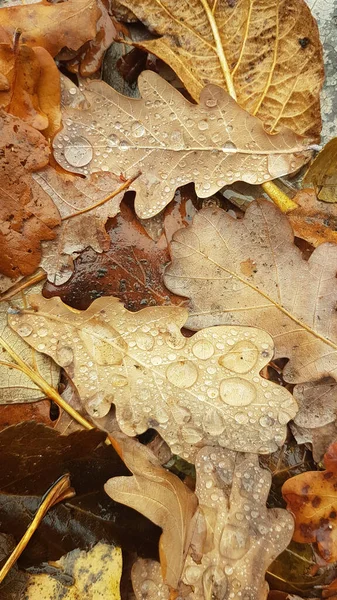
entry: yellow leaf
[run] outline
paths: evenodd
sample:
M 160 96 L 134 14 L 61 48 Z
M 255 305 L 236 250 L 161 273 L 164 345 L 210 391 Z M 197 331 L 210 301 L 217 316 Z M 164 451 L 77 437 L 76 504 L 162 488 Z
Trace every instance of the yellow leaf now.
M 305 184 L 313 184 L 318 199 L 326 202 L 333 203 L 337 202 L 337 138 L 334 138 L 329 141 L 310 166 L 303 180 Z

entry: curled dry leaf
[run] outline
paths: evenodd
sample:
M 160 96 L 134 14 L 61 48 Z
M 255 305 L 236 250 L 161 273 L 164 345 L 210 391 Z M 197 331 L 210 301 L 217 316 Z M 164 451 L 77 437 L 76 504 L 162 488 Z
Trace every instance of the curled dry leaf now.
M 148 218 L 160 212 L 172 199 L 177 187 L 194 181 L 197 195 L 203 198 L 211 196 L 225 185 L 240 179 L 250 183 L 260 183 L 294 171 L 300 167 L 309 156 L 304 139 L 287 129 L 273 136 L 266 134 L 259 119 L 248 114 L 222 89 L 211 85 L 206 87 L 201 95 L 199 105 L 192 104 L 160 76 L 150 71 L 144 71 L 139 78 L 140 100 L 124 97 L 103 82 L 94 81 L 87 85 L 84 91 L 91 108 L 79 110 L 69 109 L 64 110 L 64 129 L 54 138 L 54 156 L 61 166 L 69 171 L 86 175 L 98 169 L 109 170 L 117 174 L 123 173 L 127 178 L 140 174 L 130 188 L 136 191 L 135 211 L 142 218 Z
M 64 47 L 77 51 L 84 43 L 95 38 L 96 34 L 96 24 L 100 16 L 100 12 L 96 1 L 88 0 L 68 0 L 64 2 L 53 4 L 46 0 L 42 0 L 42 2 L 1 8 L 0 33 L 0 41 L 7 42 L 12 39 L 17 30 L 22 31 L 21 41 L 30 46 L 43 46 L 53 57 Z
M 282 494 L 287 503 L 287 508 L 295 515 L 295 530 L 293 539 L 298 542 L 305 543 L 316 542 L 321 556 L 328 562 L 337 561 L 337 443 L 333 443 L 329 448 L 324 457 L 326 471 L 310 471 L 296 476 L 286 481 L 282 488 Z
M 20 357 L 27 365 L 37 371 L 52 387 L 56 388 L 59 380 L 59 369 L 55 362 L 47 356 L 37 352 L 28 345 L 21 336 L 16 334 L 7 324 L 8 310 L 19 310 L 25 307 L 29 307 L 29 296 L 19 296 L 14 297 L 10 305 L 4 301 L 0 302 L 0 336 Z M 1 347 L 0 358 L 0 388 L 1 392 L 0 405 L 7 404 L 33 402 L 46 396 L 40 389 L 19 367 L 13 360 L 5 350 Z M 1 421 L 6 417 L 2 406 Z M 39 291 L 36 285 L 35 292 Z M 49 408 L 47 413 L 49 416 Z
M 124 201 L 120 207 L 120 214 L 106 225 L 111 247 L 99 255 L 92 250 L 86 250 L 80 255 L 75 264 L 74 276 L 62 286 L 47 284 L 44 289 L 44 297 L 59 296 L 67 304 L 78 309 L 87 309 L 94 298 L 108 295 L 120 298 L 128 310 L 136 311 L 148 306 L 167 304 L 183 304 L 185 300 L 170 293 L 163 283 L 163 273 L 170 259 L 168 244 L 168 238 L 172 233 L 188 223 L 196 212 L 189 195 L 177 192 L 176 201 L 167 207 L 163 220 L 165 230 L 156 242 L 150 238 L 130 207 Z M 83 233 L 87 241 L 88 230 Z M 46 270 L 46 264 L 44 259 L 42 264 Z M 61 281 L 59 276 L 56 281 Z
M 299 411 L 295 417 L 291 425 L 291 429 L 298 443 L 310 442 L 312 445 L 314 458 L 316 462 L 320 462 L 329 445 L 337 439 L 337 384 L 335 380 L 329 376 L 318 381 L 306 383 L 295 386 L 293 393 L 299 405 Z
M 286 381 L 296 383 L 312 380 L 330 374 L 334 376 L 337 366 L 337 314 L 335 308 L 337 296 L 337 245 L 327 243 L 316 248 L 308 261 L 303 260 L 300 250 L 293 244 L 293 233 L 286 217 L 270 202 L 262 200 L 251 203 L 242 220 L 237 220 L 221 209 L 202 209 L 195 217 L 192 225 L 175 234 L 172 244 L 172 255 L 173 261 L 166 271 L 165 282 L 168 288 L 175 293 L 191 298 L 191 312 L 187 326 L 193 329 L 222 324 L 262 326 L 275 340 L 275 356 L 290 358 L 282 373 Z
M 52 600 L 59 598 L 63 600 L 77 600 L 82 597 L 88 600 L 95 600 L 99 598 L 111 600 L 120 600 L 120 582 L 122 571 L 122 553 L 120 548 L 111 546 L 105 543 L 101 542 L 87 552 L 74 550 L 52 564 L 55 569 L 54 575 L 44 574 L 30 575 L 24 593 L 25 600 L 41 600 L 41 598 Z
M 133 477 L 121 477 L 110 479 L 105 485 L 105 491 L 113 500 L 126 505 L 138 511 L 163 529 L 159 544 L 160 555 L 167 583 L 176 589 L 178 584 L 187 552 L 190 544 L 192 532 L 191 523 L 197 508 L 197 498 L 178 477 L 162 468 L 160 462 L 150 450 L 122 434 L 114 433 L 113 437 L 118 451 L 129 470 L 133 473 Z
M 294 198 L 299 207 L 287 215 L 296 236 L 306 240 L 315 247 L 325 242 L 330 242 L 337 243 L 337 207 L 335 204 L 319 201 L 313 189 L 303 189 L 298 192 Z
M 146 597 L 150 600 L 176 597 L 173 591 L 170 597 L 169 585 L 177 588 L 176 595 L 192 600 L 203 600 L 210 598 L 248 597 L 252 600 L 265 600 L 269 588 L 265 580 L 265 571 L 274 558 L 288 545 L 293 531 L 293 518 L 282 509 L 266 509 L 265 505 L 271 482 L 271 474 L 258 466 L 258 456 L 240 454 L 220 448 L 205 447 L 197 453 L 196 462 L 197 482 L 194 498 L 199 501 L 197 511 L 185 521 L 185 536 L 188 554 L 183 544 L 174 545 L 161 552 L 161 574 L 155 561 L 137 561 L 133 569 L 133 584 L 137 599 L 142 600 Z M 139 467 L 135 458 L 140 450 L 134 442 L 128 440 L 121 444 L 123 458 L 133 461 L 128 466 L 134 473 L 133 477 L 115 478 L 106 484 L 105 489 L 115 499 L 133 507 L 157 522 L 158 507 L 149 503 L 149 486 L 153 485 L 153 457 L 140 476 L 138 471 Z M 157 466 L 155 477 L 160 476 L 170 488 L 172 494 L 162 496 L 160 502 L 162 512 L 169 510 L 170 519 L 163 522 L 163 537 L 171 534 L 171 520 L 180 521 L 182 509 L 177 501 L 180 496 L 181 482 L 177 477 Z M 179 567 L 175 574 L 175 581 L 168 576 L 170 572 L 167 567 L 173 557 Z M 172 502 L 173 495 L 177 495 L 175 506 Z
M 226 89 L 247 110 L 262 120 L 269 131 L 276 131 L 285 125 L 298 133 L 318 137 L 321 127 L 319 95 L 324 75 L 322 50 L 317 25 L 304 0 L 262 1 L 212 0 L 142 0 L 119 0 L 120 4 L 132 10 L 159 38 L 138 42 L 142 48 L 157 55 L 174 69 L 194 99 L 198 101 L 202 88 L 210 82 Z
M 41 255 L 40 244 L 42 240 L 54 239 L 55 235 L 53 228 L 59 224 L 59 214 L 50 197 L 32 180 L 31 172 L 44 167 L 48 162 L 49 150 L 46 142 L 42 135 L 19 119 L 3 113 L 0 116 L 1 149 L 0 166 L 0 247 L 1 259 L 0 272 L 8 278 L 13 279 L 33 273 L 38 267 Z
M 68 280 L 73 271 L 73 261 L 77 254 L 89 246 L 96 252 L 102 252 L 108 250 L 110 245 L 110 240 L 105 228 L 105 223 L 109 217 L 114 217 L 118 212 L 124 191 L 109 200 L 110 195 L 121 187 L 122 183 L 118 177 L 110 173 L 102 172 L 94 173 L 87 181 L 80 177 L 58 172 L 51 167 L 47 167 L 33 175 L 35 182 L 44 194 L 48 194 L 58 209 L 61 219 L 61 224 L 55 231 L 57 238 L 43 244 L 41 265 L 47 273 L 48 279 L 58 286 Z
M 313 184 L 316 193 L 319 200 L 326 202 L 333 203 L 337 202 L 337 170 L 336 166 L 337 154 L 337 138 L 334 138 L 329 141 L 310 166 L 303 180 L 305 184 Z
M 116 405 L 118 423 L 123 432 L 131 436 L 142 433 L 150 427 L 156 429 L 176 454 L 193 462 L 197 445 L 219 445 L 241 451 L 270 453 L 285 441 L 287 422 L 295 416 L 298 407 L 288 391 L 270 381 L 262 379 L 259 374 L 273 354 L 273 342 L 269 335 L 258 329 L 242 327 L 221 327 L 202 330 L 190 338 L 184 337 L 180 331 L 188 315 L 187 310 L 180 307 L 150 307 L 136 313 L 129 313 L 117 299 L 108 297 L 95 300 L 87 310 L 82 312 L 69 308 L 58 298 L 46 299 L 35 295 L 34 310 L 10 316 L 10 326 L 32 346 L 54 358 L 57 363 L 65 369 L 77 388 L 88 413 L 96 417 L 103 417 L 109 412 L 112 402 Z

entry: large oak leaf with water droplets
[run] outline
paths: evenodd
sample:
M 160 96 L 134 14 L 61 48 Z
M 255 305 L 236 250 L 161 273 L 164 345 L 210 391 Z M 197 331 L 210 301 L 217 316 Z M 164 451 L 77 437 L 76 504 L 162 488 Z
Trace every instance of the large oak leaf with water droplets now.
M 122 96 L 104 82 L 92 81 L 85 89 L 85 94 L 90 104 L 90 108 L 82 109 L 67 108 L 64 112 L 64 129 L 54 138 L 54 157 L 67 170 L 86 175 L 99 169 L 108 170 L 118 175 L 122 172 L 127 178 L 139 175 L 129 188 L 136 191 L 135 209 L 140 218 L 148 218 L 160 212 L 172 199 L 178 186 L 194 181 L 198 197 L 209 197 L 227 184 L 240 180 L 255 184 L 270 180 L 298 169 L 308 157 L 303 138 L 286 128 L 272 137 L 266 133 L 260 120 L 246 112 L 221 88 L 211 85 L 206 87 L 200 95 L 200 105 L 194 105 L 157 74 L 146 70 L 139 78 L 140 100 Z
M 191 226 L 175 234 L 172 244 L 173 261 L 166 271 L 165 282 L 168 288 L 178 294 L 191 298 L 191 313 L 187 326 L 193 329 L 222 324 L 261 326 L 274 338 L 276 357 L 286 357 L 290 359 L 284 370 L 285 381 L 296 383 L 314 380 L 327 375 L 337 376 L 337 314 L 336 310 L 337 290 L 337 245 L 329 243 L 323 244 L 316 248 L 308 261 L 303 260 L 300 250 L 293 244 L 293 233 L 286 217 L 271 202 L 260 200 L 251 204 L 242 220 L 238 221 L 221 209 L 202 209 L 196 216 Z
M 317 25 L 304 0 L 181 0 L 120 0 L 120 4 L 130 9 L 154 32 L 161 37 L 149 40 L 142 40 L 138 45 L 158 56 L 172 67 L 183 82 L 193 98 L 198 101 L 202 88 L 210 82 L 228 90 L 244 108 L 261 119 L 269 131 L 276 131 L 285 125 L 298 133 L 318 137 L 321 129 L 319 93 L 322 85 L 324 73 L 322 50 Z
M 287 422 L 296 415 L 297 404 L 288 391 L 272 382 L 262 379 L 259 374 L 273 354 L 273 344 L 270 336 L 260 329 L 241 327 L 221 327 L 202 330 L 190 338 L 184 337 L 180 331 L 188 315 L 187 310 L 176 306 L 146 308 L 136 313 L 128 312 L 117 299 L 110 297 L 96 299 L 86 311 L 78 311 L 67 307 L 58 297 L 48 300 L 36 295 L 32 302 L 35 312 L 26 311 L 10 316 L 10 325 L 17 332 L 23 331 L 25 341 L 38 350 L 53 357 L 74 381 L 88 413 L 101 418 L 109 413 L 111 402 L 116 405 L 118 422 L 123 432 L 130 436 L 142 433 L 150 427 L 155 428 L 175 452 L 192 462 L 198 445 L 219 445 L 240 451 L 270 453 L 284 442 Z
M 266 509 L 266 502 L 271 483 L 271 476 L 268 471 L 259 467 L 257 456 L 238 453 L 220 448 L 205 447 L 198 452 L 196 459 L 197 480 L 194 499 L 199 501 L 196 512 L 190 509 L 193 495 L 186 490 L 184 499 L 181 480 L 159 466 L 155 458 L 146 458 L 150 453 L 129 439 L 124 440 L 117 436 L 117 443 L 121 448 L 120 452 L 128 467 L 134 473 L 133 477 L 117 477 L 108 481 L 104 489 L 114 500 L 135 508 L 156 523 L 160 520 L 166 545 L 162 544 L 160 551 L 161 567 L 154 561 L 138 560 L 134 566 L 132 576 L 133 584 L 137 599 L 166 600 L 176 596 L 174 592 L 170 595 L 169 585 L 178 589 L 177 596 L 191 600 L 203 600 L 210 598 L 248 597 L 252 600 L 265 600 L 268 592 L 268 586 L 265 580 L 265 572 L 269 565 L 288 545 L 293 531 L 293 518 L 282 509 Z M 156 503 L 150 493 L 155 481 L 160 481 L 162 489 L 157 491 Z M 162 493 L 166 486 L 169 494 Z M 182 514 L 185 518 L 182 527 Z M 173 544 L 175 535 L 178 541 Z

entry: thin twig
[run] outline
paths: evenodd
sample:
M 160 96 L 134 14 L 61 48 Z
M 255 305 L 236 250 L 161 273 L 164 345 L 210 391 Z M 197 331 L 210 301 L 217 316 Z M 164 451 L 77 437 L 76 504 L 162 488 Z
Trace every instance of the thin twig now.
M 46 278 L 46 274 L 43 269 L 39 268 L 36 272 L 29 276 L 21 280 L 17 283 L 10 287 L 7 291 L 0 294 L 0 302 L 7 301 L 20 292 L 38 283 Z

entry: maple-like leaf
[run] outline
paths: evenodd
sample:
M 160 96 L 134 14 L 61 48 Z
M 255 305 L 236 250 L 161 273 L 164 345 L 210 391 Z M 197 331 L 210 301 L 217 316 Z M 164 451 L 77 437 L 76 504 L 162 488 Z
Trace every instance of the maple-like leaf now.
M 285 439 L 287 422 L 296 415 L 297 406 L 290 393 L 282 387 L 261 378 L 259 373 L 273 355 L 273 344 L 269 335 L 258 329 L 243 327 L 221 327 L 202 330 L 190 338 L 184 337 L 180 331 L 188 315 L 187 310 L 176 306 L 146 308 L 136 313 L 128 312 L 117 299 L 108 297 L 96 299 L 85 312 L 66 307 L 59 298 L 45 299 L 36 295 L 32 304 L 35 310 L 9 316 L 9 323 L 16 332 L 23 331 L 25 341 L 40 351 L 49 355 L 64 368 L 76 386 L 87 411 L 95 417 L 104 417 L 109 411 L 112 403 L 116 404 L 117 418 L 122 431 L 131 436 L 139 434 L 151 427 L 158 431 L 174 452 L 192 461 L 198 445 L 219 445 L 241 451 L 267 453 L 277 449 Z
M 313 185 L 315 189 L 318 199 L 330 203 L 337 203 L 337 171 L 336 167 L 337 151 L 337 138 L 333 138 L 328 142 L 315 159 L 309 168 L 304 178 L 304 183 Z
M 73 261 L 77 254 L 88 247 L 100 253 L 109 249 L 110 240 L 104 226 L 109 217 L 113 217 L 118 213 L 120 203 L 123 197 L 123 191 L 110 199 L 108 198 L 121 187 L 122 183 L 118 177 L 106 172 L 94 173 L 88 180 L 64 173 L 59 173 L 49 166 L 33 175 L 35 181 L 44 192 L 50 196 L 58 210 L 61 218 L 61 224 L 55 231 L 57 238 L 42 244 L 42 259 L 39 264 L 47 273 L 48 279 L 58 286 L 68 280 L 73 271 Z
M 66 600 L 77 600 L 81 597 L 87 600 L 96 600 L 100 598 L 110 600 L 120 600 L 120 580 L 122 572 L 122 552 L 120 548 L 101 542 L 87 552 L 74 550 L 53 564 L 54 570 L 50 568 L 51 574 L 34 574 L 29 576 L 24 594 L 25 600 L 35 600 L 59 598 Z
M 293 244 L 293 233 L 286 217 L 270 202 L 262 200 L 251 203 L 242 220 L 235 219 L 220 208 L 200 210 L 194 219 L 192 225 L 175 234 L 172 244 L 173 261 L 166 271 L 165 282 L 168 288 L 178 294 L 191 298 L 191 311 L 187 326 L 193 329 L 199 329 L 206 326 L 224 324 L 262 326 L 275 339 L 275 357 L 286 357 L 290 359 L 284 370 L 285 381 L 298 383 L 316 379 L 329 374 L 333 376 L 337 368 L 337 314 L 335 308 L 337 296 L 337 245 L 328 243 L 317 247 L 307 262 L 303 259 L 300 250 Z
M 8 278 L 12 279 L 33 273 L 38 267 L 41 254 L 40 245 L 41 240 L 53 239 L 55 235 L 53 228 L 60 223 L 58 212 L 50 198 L 32 179 L 31 172 L 43 167 L 48 163 L 49 151 L 46 141 L 40 133 L 19 119 L 3 113 L 0 116 L 1 149 L 0 164 L 0 247 L 1 259 L 0 272 Z
M 195 496 L 198 501 L 198 510 L 185 519 L 185 539 L 187 548 L 180 542 L 161 549 L 161 574 L 158 563 L 151 561 L 138 561 L 133 568 L 133 586 L 138 600 L 168 599 L 176 596 L 170 594 L 169 586 L 177 588 L 176 595 L 192 600 L 203 600 L 210 598 L 248 597 L 252 600 L 265 600 L 269 588 L 265 580 L 265 571 L 274 558 L 288 545 L 293 531 L 293 518 L 283 509 L 266 509 L 265 505 L 271 482 L 271 474 L 258 466 L 258 456 L 241 454 L 219 448 L 205 447 L 198 452 L 196 459 L 197 478 Z M 180 522 L 185 505 L 181 505 L 181 480 L 157 465 L 154 474 L 152 466 L 154 459 L 149 459 L 140 474 L 137 459 L 140 452 L 146 459 L 145 453 L 137 443 L 117 437 L 117 443 L 121 448 L 120 453 L 133 473 L 133 477 L 114 478 L 106 484 L 105 489 L 112 498 L 133 507 L 158 523 L 158 503 L 161 509 L 160 514 L 170 513 L 170 518 L 162 522 L 163 536 L 172 535 L 171 519 Z M 171 492 L 169 496 L 158 491 L 157 502 L 151 502 L 151 488 L 159 475 Z M 177 567 L 174 581 L 168 568 L 173 558 Z M 177 496 L 175 506 L 171 498 Z
M 21 41 L 30 46 L 43 46 L 53 57 L 64 47 L 77 51 L 84 43 L 95 38 L 96 34 L 96 25 L 101 13 L 95 0 L 68 0 L 64 2 L 53 4 L 45 0 L 41 2 L 1 8 L 0 23 L 0 42 L 10 42 L 17 30 L 22 31 Z
M 119 453 L 129 470 L 133 473 L 133 477 L 121 477 L 110 479 L 105 485 L 105 491 L 112 499 L 136 510 L 151 520 L 163 529 L 163 533 L 160 539 L 159 548 L 166 580 L 173 587 L 177 587 L 192 535 L 191 522 L 197 508 L 197 499 L 194 495 L 177 476 L 163 469 L 159 461 L 149 449 L 121 434 L 114 433 L 114 438 Z
M 73 277 L 63 285 L 58 285 L 68 275 L 64 271 L 53 278 L 56 285 L 47 284 L 44 288 L 45 297 L 59 296 L 66 304 L 78 309 L 86 309 L 95 297 L 111 295 L 121 299 L 128 310 L 139 310 L 147 306 L 166 304 L 183 304 L 185 300 L 170 293 L 163 283 L 163 273 L 170 260 L 168 245 L 168 238 L 171 234 L 187 224 L 196 211 L 189 197 L 183 193 L 176 195 L 176 201 L 168 206 L 163 217 L 163 226 L 164 230 L 156 241 L 149 236 L 141 223 L 129 206 L 123 202 L 120 207 L 120 214 L 107 224 L 107 230 L 111 246 L 107 249 L 109 241 L 102 248 L 104 252 L 97 255 L 97 245 L 90 244 L 96 251 L 89 249 L 81 253 L 76 262 Z M 42 266 L 51 273 L 46 260 L 55 262 L 55 254 L 51 251 L 47 259 L 46 250 L 53 247 L 53 242 L 44 244 Z M 89 243 L 89 234 L 93 222 L 88 220 L 88 227 L 80 231 L 84 243 Z M 69 233 L 75 234 L 69 221 Z M 60 253 L 56 259 L 60 261 Z
M 183 82 L 193 98 L 198 101 L 202 88 L 210 82 L 228 90 L 246 110 L 259 117 L 271 132 L 285 125 L 300 134 L 319 136 L 321 126 L 319 96 L 324 76 L 323 58 L 317 25 L 306 3 L 302 0 L 263 1 L 209 0 L 142 0 L 120 0 L 120 4 L 130 9 L 155 33 L 161 36 L 151 40 L 142 39 L 137 45 L 158 56 L 172 67 Z
M 40 374 L 52 387 L 56 388 L 59 380 L 59 368 L 49 357 L 33 350 L 24 340 L 21 336 L 16 334 L 7 324 L 8 310 L 19 310 L 25 307 L 29 307 L 29 296 L 22 297 L 19 295 L 14 297 L 10 305 L 4 301 L 0 302 L 0 336 L 16 353 L 26 364 Z M 22 370 L 13 360 L 0 344 L 1 349 L 0 358 L 0 388 L 1 392 L 0 405 L 7 404 L 33 402 L 46 396 L 41 390 Z M 1 405 L 2 416 L 1 420 L 5 418 L 4 407 Z M 35 292 L 39 291 L 36 285 Z
M 121 95 L 104 82 L 94 81 L 88 84 L 84 91 L 91 108 L 79 110 L 69 108 L 64 111 L 64 129 L 54 138 L 54 156 L 61 166 L 67 170 L 85 175 L 100 169 L 112 171 L 118 175 L 122 173 L 128 178 L 141 173 L 129 188 L 136 191 L 135 210 L 139 217 L 148 218 L 158 213 L 172 200 L 175 190 L 182 185 L 194 181 L 197 195 L 203 198 L 211 196 L 225 185 L 240 180 L 255 184 L 264 182 L 296 170 L 307 160 L 309 153 L 305 149 L 305 140 L 288 129 L 284 129 L 272 137 L 265 132 L 260 120 L 246 112 L 221 88 L 209 84 L 202 92 L 199 105 L 194 105 L 186 99 L 174 88 L 158 75 L 150 71 L 144 71 L 139 78 L 139 88 L 142 96 L 141 100 L 129 98 Z
M 333 443 L 329 448 L 324 457 L 326 471 L 310 471 L 296 476 L 286 481 L 282 488 L 282 494 L 287 503 L 287 508 L 295 515 L 295 530 L 293 540 L 303 543 L 316 542 L 321 556 L 328 562 L 333 562 L 337 560 L 337 471 L 337 443 Z

